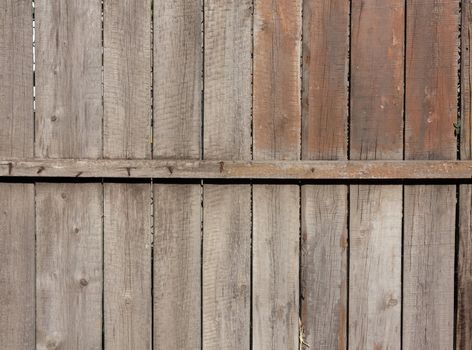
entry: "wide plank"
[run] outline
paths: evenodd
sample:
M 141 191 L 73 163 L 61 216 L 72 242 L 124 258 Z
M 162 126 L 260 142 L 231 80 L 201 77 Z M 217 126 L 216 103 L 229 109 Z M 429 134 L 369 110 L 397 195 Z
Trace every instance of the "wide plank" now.
M 36 187 L 36 345 L 38 349 L 61 348 L 74 350 L 89 349 L 97 350 L 102 348 L 102 317 L 103 267 L 102 226 L 103 200 L 101 184 L 92 183 L 80 184 L 38 183 Z
M 150 348 L 152 340 L 151 257 L 151 246 L 152 242 L 151 227 L 151 207 L 150 184 L 134 184 L 104 183 L 104 190 L 104 342 L 105 348 L 114 349 L 128 349 L 145 350 Z

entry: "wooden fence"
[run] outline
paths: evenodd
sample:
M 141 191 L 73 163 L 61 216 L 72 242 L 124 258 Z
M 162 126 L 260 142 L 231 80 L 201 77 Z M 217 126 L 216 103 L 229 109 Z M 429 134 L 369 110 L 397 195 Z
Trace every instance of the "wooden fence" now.
M 164 349 L 312 349 L 472 349 L 472 107 L 470 33 L 472 26 L 472 4 L 465 0 L 0 0 L 0 349 Z

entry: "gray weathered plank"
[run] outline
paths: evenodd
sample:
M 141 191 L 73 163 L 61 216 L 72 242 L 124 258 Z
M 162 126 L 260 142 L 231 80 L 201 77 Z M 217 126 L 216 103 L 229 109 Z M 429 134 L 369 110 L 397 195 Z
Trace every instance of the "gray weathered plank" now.
M 347 250 L 348 246 L 347 217 L 347 185 L 302 185 L 301 190 L 301 206 L 302 210 L 301 223 L 301 279 L 300 283 L 301 303 L 301 318 L 304 342 L 311 349 L 337 349 L 341 350 L 346 348 L 347 290 Z
M 202 89 L 202 64 L 203 60 L 202 49 L 202 0 L 178 0 L 174 1 L 162 0 L 154 0 L 154 6 L 154 137 L 154 158 L 183 158 L 198 159 L 200 154 Z
M 33 110 L 33 73 L 32 40 L 32 8 L 31 1 L 23 0 L 6 0 L 1 2 L 0 7 L 0 123 L 0 157 L 31 157 L 33 153 L 34 133 Z
M 298 349 L 299 339 L 299 232 L 300 225 L 299 216 L 299 185 L 254 185 L 253 192 L 254 208 L 253 231 L 253 349 Z
M 102 253 L 102 209 L 103 201 L 101 184 L 73 184 L 43 183 L 36 185 L 36 310 L 36 345 L 38 349 L 57 348 L 72 349 L 102 349 Z
M 36 136 L 35 155 L 42 158 L 100 158 L 102 150 L 102 70 L 101 17 L 101 3 L 97 0 L 72 1 L 60 0 L 54 1 L 39 0 L 35 2 L 36 27 Z
M 250 330 L 251 250 L 251 206 L 250 202 L 251 190 L 249 185 L 218 185 L 204 184 L 203 247 L 203 349 L 250 349 Z
M 104 188 L 104 344 L 106 349 L 150 349 L 152 340 L 152 308 L 151 285 L 151 207 L 150 184 L 127 184 L 105 183 Z
M 158 349 L 201 349 L 201 189 L 200 185 L 188 184 L 154 184 L 154 216 L 155 222 L 154 257 L 154 347 Z
M 104 88 L 103 153 L 105 158 L 122 158 L 135 159 L 150 158 L 151 152 L 151 19 L 151 0 L 104 1 L 104 40 L 104 54 L 103 58 L 104 80 Z
M 34 184 L 0 183 L 0 304 L 2 308 L 0 315 L 0 331 L 1 347 L 7 349 L 20 349 L 31 350 L 35 348 L 35 251 L 34 206 Z

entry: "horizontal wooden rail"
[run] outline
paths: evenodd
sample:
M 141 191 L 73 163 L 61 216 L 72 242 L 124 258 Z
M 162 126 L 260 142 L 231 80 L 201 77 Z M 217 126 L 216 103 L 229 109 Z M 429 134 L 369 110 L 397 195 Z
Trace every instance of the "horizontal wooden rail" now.
M 384 179 L 472 179 L 472 161 L 296 161 L 227 161 L 169 160 L 73 160 L 69 159 L 27 160 L 0 160 L 0 177 L 53 177 L 70 178 L 74 177 L 87 178 L 149 178 L 172 179 L 255 179 L 328 180 Z

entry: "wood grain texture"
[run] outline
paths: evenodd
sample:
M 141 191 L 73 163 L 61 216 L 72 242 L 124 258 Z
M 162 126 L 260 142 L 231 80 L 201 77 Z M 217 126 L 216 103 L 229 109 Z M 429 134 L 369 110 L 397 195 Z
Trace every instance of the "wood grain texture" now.
M 154 212 L 155 224 L 154 259 L 154 347 L 158 349 L 201 349 L 201 189 L 200 185 L 188 184 L 154 184 Z
M 204 184 L 203 233 L 203 349 L 250 349 L 250 306 L 251 276 L 251 185 L 232 185 Z
M 301 105 L 300 101 L 301 85 L 300 61 L 301 51 L 301 0 L 256 0 L 254 14 L 254 55 L 253 92 L 254 159 L 299 159 L 300 149 Z
M 203 67 L 202 40 L 202 0 L 179 0 L 175 1 L 157 0 L 154 3 L 154 113 L 154 158 L 169 158 L 176 157 L 181 158 L 198 159 L 200 155 L 201 138 L 202 90 L 203 85 L 202 72 Z
M 336 349 L 340 350 L 346 348 L 347 290 L 347 250 L 348 246 L 347 217 L 347 185 L 302 185 L 301 190 L 301 263 L 301 279 L 300 283 L 301 291 L 301 319 L 305 342 L 311 349 Z
M 403 348 L 430 349 L 453 349 L 454 327 L 454 266 L 456 186 L 405 186 L 404 276 L 403 293 Z M 453 124 L 457 118 L 457 98 L 459 34 L 459 1 L 450 1 L 425 3 L 421 1 L 411 1 L 407 3 L 406 74 L 405 159 L 455 159 L 457 147 Z
M 0 3 L 0 126 L 0 157 L 29 157 L 33 156 L 34 132 L 33 109 L 33 67 L 32 44 L 32 6 L 31 1 L 23 0 L 5 0 Z
M 7 349 L 20 349 L 31 350 L 35 348 L 35 249 L 34 208 L 34 184 L 28 184 L 0 183 L 0 304 L 2 308 L 0 315 L 0 331 L 1 347 Z
M 459 240 L 457 244 L 458 249 L 457 253 L 457 299 L 456 328 L 455 337 L 456 349 L 466 349 L 472 347 L 472 244 L 472 185 L 459 185 Z M 461 6 L 462 17 L 461 34 L 462 45 L 461 52 L 461 117 L 460 150 L 460 158 L 464 160 L 472 159 L 472 100 L 471 95 L 472 91 L 471 60 L 471 52 L 472 6 L 471 1 L 462 1 Z
M 205 61 L 204 66 L 204 79 L 205 83 L 204 96 L 204 124 L 203 128 L 204 140 L 204 159 L 212 159 L 224 157 L 230 159 L 251 159 L 251 120 L 252 98 L 251 76 L 252 70 L 252 0 L 206 0 L 204 11 L 205 15 L 204 22 L 205 43 L 204 48 Z
M 254 210 L 253 227 L 253 308 L 253 349 L 299 349 L 299 232 L 300 227 L 299 214 L 299 187 L 295 185 L 255 185 L 253 189 Z
M 120 158 L 135 159 L 150 158 L 151 152 L 151 28 L 151 0 L 122 0 L 104 1 L 104 18 L 103 22 L 104 30 L 104 54 L 103 58 L 104 80 L 104 88 L 103 152 L 105 158 Z
M 100 158 L 102 150 L 102 61 L 101 26 L 101 3 L 97 0 L 60 0 L 56 1 L 38 0 L 35 3 L 36 27 L 36 136 L 35 155 L 42 158 L 74 157 L 79 158 Z
M 404 244 L 403 341 L 403 348 L 412 349 L 453 349 L 454 275 L 454 246 L 455 198 L 456 186 L 452 185 L 435 186 L 419 185 L 417 186 L 405 186 L 405 229 Z
M 347 147 L 348 83 L 349 62 L 348 58 L 349 42 L 349 12 L 350 8 L 348 0 L 326 0 L 322 1 L 303 1 L 303 42 L 302 53 L 303 57 L 302 88 L 302 159 L 315 159 L 338 160 L 347 158 Z
M 63 348 L 68 349 L 92 349 L 97 350 L 102 348 L 102 264 L 102 211 L 103 200 L 101 184 L 77 184 L 41 183 L 36 185 L 36 334 L 37 349 Z
M 401 287 L 402 227 L 402 185 L 397 185 L 350 185 L 350 234 L 349 313 L 349 348 L 360 349 L 400 349 L 401 343 Z
M 104 183 L 104 340 L 105 348 L 114 349 L 150 349 L 152 340 L 152 315 L 151 276 L 151 207 L 150 184 L 130 184 Z

